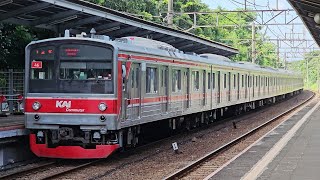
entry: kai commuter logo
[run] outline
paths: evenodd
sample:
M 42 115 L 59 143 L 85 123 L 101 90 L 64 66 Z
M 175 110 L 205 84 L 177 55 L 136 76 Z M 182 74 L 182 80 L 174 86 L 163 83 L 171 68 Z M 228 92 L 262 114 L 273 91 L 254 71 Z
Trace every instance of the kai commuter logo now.
M 71 108 L 71 101 L 56 101 L 56 108 Z
M 76 113 L 79 112 L 77 113 L 85 112 L 85 109 L 71 109 L 71 101 L 56 101 L 56 108 L 65 108 L 65 111 L 68 112 L 72 112 Z

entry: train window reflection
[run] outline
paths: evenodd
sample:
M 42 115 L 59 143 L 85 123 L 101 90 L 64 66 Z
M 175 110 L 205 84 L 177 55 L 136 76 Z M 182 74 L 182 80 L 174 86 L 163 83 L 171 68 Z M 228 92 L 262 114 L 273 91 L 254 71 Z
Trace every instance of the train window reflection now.
M 65 80 L 112 80 L 112 70 L 111 63 L 106 63 L 86 62 L 61 62 L 60 69 L 60 79 Z
M 181 70 L 173 70 L 173 74 L 172 87 L 172 92 L 179 92 L 181 89 Z
M 146 93 L 157 93 L 157 77 L 156 68 L 147 67 L 146 72 Z
M 192 77 L 193 85 L 193 89 L 194 91 L 198 91 L 199 89 L 199 71 L 192 71 Z
M 54 63 L 51 61 L 42 61 L 41 64 L 42 64 L 41 67 L 37 68 L 32 68 L 31 71 L 31 79 L 44 80 L 51 80 L 53 77 L 53 71 Z

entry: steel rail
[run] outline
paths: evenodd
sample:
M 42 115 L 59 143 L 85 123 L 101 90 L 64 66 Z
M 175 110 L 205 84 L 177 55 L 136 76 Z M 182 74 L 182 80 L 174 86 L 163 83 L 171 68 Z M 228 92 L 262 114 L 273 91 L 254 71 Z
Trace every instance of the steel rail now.
M 15 177 L 23 175 L 27 173 L 29 173 L 33 171 L 36 171 L 49 166 L 53 165 L 57 163 L 55 160 L 54 162 L 50 162 L 37 166 L 24 169 L 20 171 L 11 173 L 1 176 L 0 175 L 0 179 L 15 179 Z
M 178 179 L 191 172 L 198 166 L 199 166 L 204 163 L 211 158 L 216 155 L 227 150 L 240 142 L 246 138 L 252 135 L 261 129 L 265 127 L 271 123 L 286 115 L 300 107 L 309 101 L 314 98 L 315 94 L 314 92 L 313 95 L 301 103 L 288 110 L 277 116 L 271 119 L 257 127 L 248 132 L 241 136 L 229 142 L 210 152 L 196 161 L 173 173 L 165 178 L 163 179 L 167 180 L 171 180 Z
M 99 159 L 97 160 L 96 160 L 85 163 L 82 164 L 74 167 L 69 168 L 61 172 L 55 173 L 51 175 L 49 175 L 43 178 L 40 179 L 45 180 L 51 179 L 58 178 L 59 178 L 59 177 L 72 172 L 73 171 L 75 171 L 91 165 L 95 163 L 101 162 L 101 161 L 105 159 Z

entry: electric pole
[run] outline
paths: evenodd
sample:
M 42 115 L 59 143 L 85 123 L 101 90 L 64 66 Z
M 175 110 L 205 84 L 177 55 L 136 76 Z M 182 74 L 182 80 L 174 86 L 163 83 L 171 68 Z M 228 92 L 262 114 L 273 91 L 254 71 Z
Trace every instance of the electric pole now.
M 307 89 L 309 89 L 309 70 L 308 59 L 306 59 L 306 64 L 307 68 L 306 66 L 307 74 L 306 72 L 307 76 L 306 79 L 307 83 L 306 81 L 307 85 Z
M 168 12 L 167 17 L 168 23 L 168 27 L 171 27 L 172 29 L 173 25 L 173 0 L 168 0 Z
M 280 43 L 278 38 L 277 41 L 277 58 L 276 67 L 278 68 L 280 64 Z

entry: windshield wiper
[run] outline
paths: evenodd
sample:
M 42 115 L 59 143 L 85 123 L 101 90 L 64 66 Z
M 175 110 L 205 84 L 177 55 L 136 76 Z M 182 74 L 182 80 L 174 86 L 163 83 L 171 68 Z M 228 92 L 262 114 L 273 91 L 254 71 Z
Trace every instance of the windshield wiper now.
M 68 82 L 71 83 L 72 83 L 74 79 L 74 74 Z

